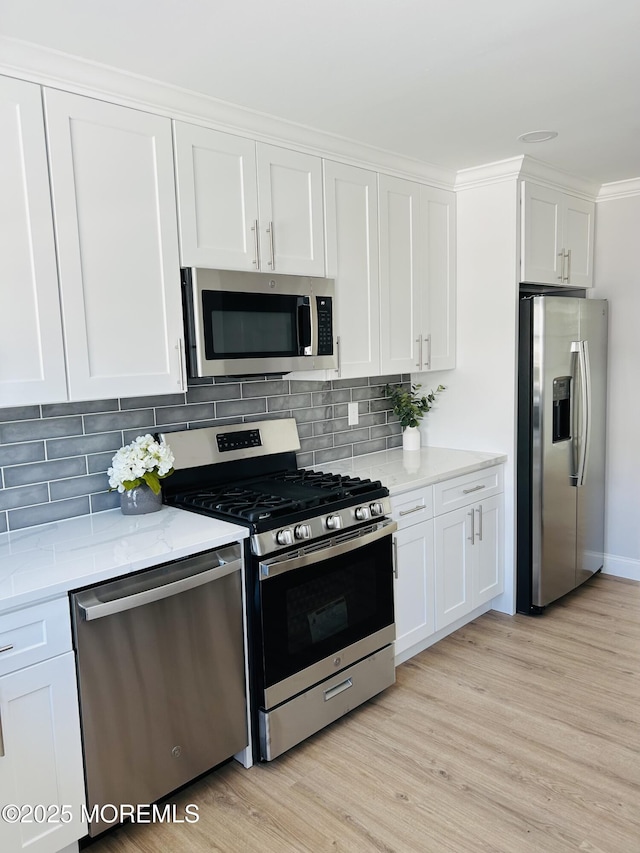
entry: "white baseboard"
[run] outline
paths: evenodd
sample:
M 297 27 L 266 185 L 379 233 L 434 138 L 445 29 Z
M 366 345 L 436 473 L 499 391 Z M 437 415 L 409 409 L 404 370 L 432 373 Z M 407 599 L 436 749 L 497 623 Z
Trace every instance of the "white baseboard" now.
M 604 565 L 601 573 L 634 580 L 640 581 L 640 560 L 613 555 L 604 554 Z

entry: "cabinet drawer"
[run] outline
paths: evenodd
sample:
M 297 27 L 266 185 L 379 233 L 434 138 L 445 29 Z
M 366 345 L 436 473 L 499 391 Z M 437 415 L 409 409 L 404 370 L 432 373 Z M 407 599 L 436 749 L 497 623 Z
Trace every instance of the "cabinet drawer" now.
M 434 513 L 433 494 L 433 488 L 430 486 L 391 497 L 392 517 L 398 524 L 398 529 L 402 529 L 432 518 Z
M 495 466 L 439 483 L 434 486 L 434 510 L 436 516 L 479 501 L 485 498 L 503 491 L 503 465 Z
M 69 604 L 65 597 L 0 616 L 0 676 L 66 652 L 72 649 Z

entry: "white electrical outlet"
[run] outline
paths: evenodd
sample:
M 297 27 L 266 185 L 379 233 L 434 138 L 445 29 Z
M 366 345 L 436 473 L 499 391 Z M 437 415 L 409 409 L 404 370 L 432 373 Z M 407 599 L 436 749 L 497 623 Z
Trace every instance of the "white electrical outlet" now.
M 349 402 L 348 405 L 348 425 L 357 425 L 359 421 L 358 402 Z

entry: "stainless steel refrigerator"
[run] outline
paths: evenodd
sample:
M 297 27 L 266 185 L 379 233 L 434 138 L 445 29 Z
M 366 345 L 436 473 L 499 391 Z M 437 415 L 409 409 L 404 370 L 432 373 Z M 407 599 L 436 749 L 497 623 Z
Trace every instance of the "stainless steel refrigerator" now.
M 541 295 L 520 299 L 518 416 L 517 557 L 517 611 L 527 613 L 539 613 L 549 604 L 577 587 L 602 568 L 604 547 L 605 443 L 608 303 L 603 300 Z

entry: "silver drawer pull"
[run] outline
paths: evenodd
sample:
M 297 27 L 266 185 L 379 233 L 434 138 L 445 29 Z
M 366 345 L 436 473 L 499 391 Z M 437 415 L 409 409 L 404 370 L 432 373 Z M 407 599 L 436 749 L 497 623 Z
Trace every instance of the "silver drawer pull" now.
M 9 644 L 2 647 L 0 647 L 0 653 L 2 653 L 10 651 L 14 648 L 13 644 Z
M 463 494 L 467 494 L 472 493 L 485 488 L 486 486 L 485 484 L 481 484 L 469 489 L 465 489 L 463 490 Z
M 5 750 L 3 734 L 2 725 L 2 719 L 0 716 L 0 758 L 5 756 Z
M 328 689 L 324 691 L 324 701 L 328 701 L 353 686 L 352 678 L 347 678 L 346 680 L 333 687 Z
M 418 505 L 413 508 L 408 510 L 400 511 L 399 514 L 400 517 L 419 511 L 423 510 L 425 509 L 425 505 Z

